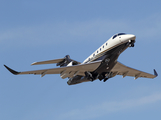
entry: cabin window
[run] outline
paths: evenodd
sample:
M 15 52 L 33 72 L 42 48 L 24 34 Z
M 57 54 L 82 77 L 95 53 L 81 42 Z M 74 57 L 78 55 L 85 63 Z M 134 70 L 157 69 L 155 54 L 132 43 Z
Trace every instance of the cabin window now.
M 98 54 L 98 51 L 97 52 Z
M 101 47 L 100 50 L 101 52 Z
M 109 43 L 106 43 L 106 47 L 107 45 Z
M 92 55 L 95 56 L 95 54 Z
M 104 46 L 103 47 L 104 49 Z

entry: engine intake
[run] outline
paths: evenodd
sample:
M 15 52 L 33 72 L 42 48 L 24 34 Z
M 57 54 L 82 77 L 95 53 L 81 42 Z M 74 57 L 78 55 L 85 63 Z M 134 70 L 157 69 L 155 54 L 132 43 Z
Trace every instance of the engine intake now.
M 67 66 L 71 61 L 69 54 L 68 56 L 67 54 L 64 58 L 64 60 L 56 64 L 56 66 L 61 66 L 59 67 Z
M 66 55 L 64 58 L 64 60 L 56 64 L 56 66 L 60 66 L 61 67 L 66 66 L 70 66 L 79 64 L 77 61 L 73 61 L 72 58 L 71 60 L 69 55 Z

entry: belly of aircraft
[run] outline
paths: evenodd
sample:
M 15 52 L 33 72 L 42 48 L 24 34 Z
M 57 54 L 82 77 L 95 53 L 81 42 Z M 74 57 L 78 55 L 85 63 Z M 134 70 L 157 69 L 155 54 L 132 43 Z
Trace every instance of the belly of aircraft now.
M 94 78 L 93 80 L 99 79 L 99 75 L 103 75 L 102 74 L 104 75 L 110 73 L 110 72 L 115 65 L 120 54 L 121 53 L 126 49 L 127 49 L 128 45 L 127 47 L 126 43 L 124 44 L 119 46 L 107 52 L 105 53 L 107 54 L 105 54 L 96 60 L 96 61 L 101 59 L 102 61 L 101 65 L 95 70 L 96 71 L 91 72 Z M 67 85 L 70 85 L 79 84 L 79 83 L 91 81 L 92 80 L 89 80 L 86 76 L 82 76 L 78 75 L 74 77 L 69 79 L 67 83 L 69 84 Z

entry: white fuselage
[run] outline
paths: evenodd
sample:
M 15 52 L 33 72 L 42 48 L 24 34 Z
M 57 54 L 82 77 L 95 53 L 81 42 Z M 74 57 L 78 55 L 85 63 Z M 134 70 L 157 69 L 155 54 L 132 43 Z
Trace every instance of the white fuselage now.
M 121 35 L 117 34 L 113 36 L 108 40 L 101 46 L 93 53 L 87 58 L 82 62 L 85 63 L 91 62 L 95 60 L 103 55 L 108 51 L 118 46 L 127 42 L 130 42 L 131 39 L 131 41 L 135 40 L 136 36 L 135 38 L 135 35 L 129 34 L 125 34 Z

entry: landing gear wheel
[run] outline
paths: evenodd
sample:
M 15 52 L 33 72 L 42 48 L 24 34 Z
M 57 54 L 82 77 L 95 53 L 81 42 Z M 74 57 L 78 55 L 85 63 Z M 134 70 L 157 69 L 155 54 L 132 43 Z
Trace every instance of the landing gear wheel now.
M 134 47 L 134 45 L 135 41 L 132 41 L 130 39 L 128 45 L 129 43 L 129 47 Z
M 101 82 L 104 77 L 103 75 L 99 75 L 98 79 L 99 79 Z
M 89 78 L 92 83 L 94 80 L 93 78 Z
M 134 47 L 134 43 L 133 43 L 129 46 Z
M 105 82 L 110 78 L 105 78 L 103 82 Z

